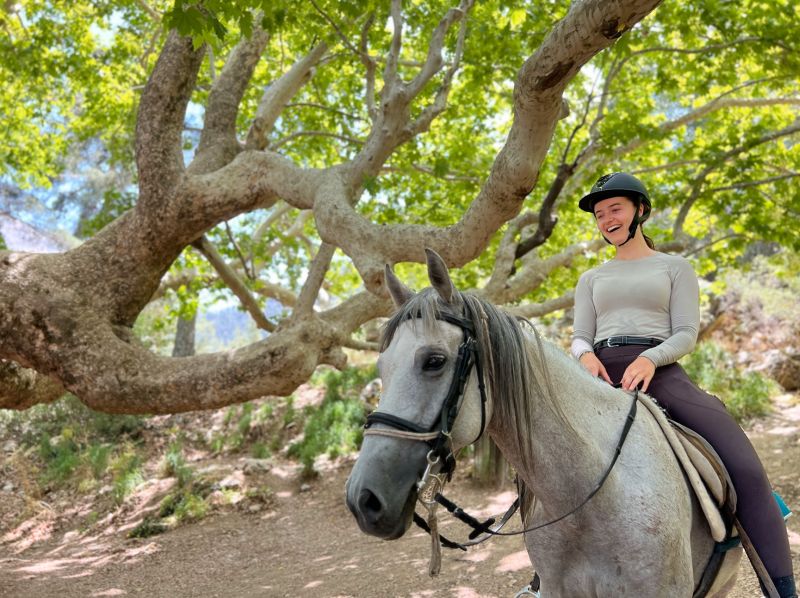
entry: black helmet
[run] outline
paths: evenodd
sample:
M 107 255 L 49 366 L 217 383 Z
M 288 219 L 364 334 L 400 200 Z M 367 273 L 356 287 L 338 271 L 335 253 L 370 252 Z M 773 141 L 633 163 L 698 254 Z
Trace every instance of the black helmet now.
M 585 195 L 579 202 L 580 209 L 592 213 L 594 206 L 598 201 L 612 197 L 619 196 L 629 197 L 636 203 L 640 200 L 646 208 L 639 222 L 643 222 L 648 217 L 651 210 L 651 202 L 646 188 L 642 182 L 632 175 L 622 172 L 617 172 L 601 176 L 592 188 L 589 194 Z
M 629 228 L 629 236 L 623 245 L 633 238 L 638 227 L 649 217 L 651 210 L 651 202 L 646 188 L 642 182 L 632 175 L 622 172 L 617 172 L 601 176 L 592 188 L 589 194 L 585 195 L 579 202 L 580 209 L 590 213 L 594 213 L 593 208 L 597 202 L 608 198 L 620 196 L 627 197 L 632 200 L 636 208 L 636 213 Z M 644 206 L 642 216 L 638 215 L 639 204 Z M 606 242 L 611 242 L 603 236 Z

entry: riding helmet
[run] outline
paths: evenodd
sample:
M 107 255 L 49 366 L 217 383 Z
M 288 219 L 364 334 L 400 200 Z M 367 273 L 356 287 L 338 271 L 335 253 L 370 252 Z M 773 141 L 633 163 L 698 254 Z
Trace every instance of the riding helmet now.
M 636 208 L 636 212 L 629 228 L 629 236 L 623 245 L 634 237 L 636 229 L 647 220 L 651 212 L 651 201 L 646 188 L 642 182 L 634 176 L 623 172 L 616 172 L 601 176 L 596 182 L 589 193 L 579 200 L 579 208 L 590 213 L 594 213 L 593 208 L 597 202 L 607 198 L 620 196 L 627 197 L 632 200 Z M 640 205 L 644 206 L 643 213 L 639 217 L 638 210 Z M 603 236 L 607 243 L 611 242 Z

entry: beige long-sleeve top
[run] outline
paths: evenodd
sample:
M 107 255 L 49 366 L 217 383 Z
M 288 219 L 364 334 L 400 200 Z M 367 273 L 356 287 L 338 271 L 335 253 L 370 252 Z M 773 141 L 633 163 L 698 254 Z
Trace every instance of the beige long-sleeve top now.
M 657 367 L 675 362 L 694 348 L 699 328 L 699 288 L 696 275 L 690 263 L 684 257 L 657 253 L 650 256 L 635 260 L 611 260 L 584 273 L 576 286 L 575 297 L 573 347 L 591 346 L 596 342 L 613 336 L 628 335 L 658 338 L 664 340 L 660 345 L 649 348 L 641 354 L 651 360 Z

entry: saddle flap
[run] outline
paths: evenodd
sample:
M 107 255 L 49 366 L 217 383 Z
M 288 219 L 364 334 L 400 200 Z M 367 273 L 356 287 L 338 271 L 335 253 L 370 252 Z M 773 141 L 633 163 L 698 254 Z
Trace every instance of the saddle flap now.
M 679 434 L 678 430 L 666 416 L 654 399 L 639 392 L 640 402 L 646 406 L 660 427 L 665 436 L 686 476 L 688 481 L 698 500 L 699 505 L 705 516 L 710 528 L 712 538 L 718 542 L 725 540 L 728 535 L 728 528 L 720 511 L 720 503 L 710 492 L 705 480 L 693 463 L 685 444 L 689 444 L 693 454 L 701 455 L 705 452 L 696 447 L 703 445 L 692 441 L 682 441 L 686 436 Z M 719 489 L 719 495 L 729 500 L 733 495 L 733 488 L 728 479 L 728 490 Z M 713 471 L 714 467 L 707 460 L 703 469 Z M 713 475 L 709 474 L 709 478 L 713 479 Z M 709 444 L 708 449 L 713 452 Z M 698 436 L 694 434 L 693 439 Z
M 735 489 L 726 468 L 718 455 L 711 445 L 701 436 L 689 428 L 672 420 L 668 420 L 678 433 L 678 437 L 683 445 L 692 464 L 700 475 L 719 507 L 727 505 L 732 513 L 736 512 L 737 499 Z

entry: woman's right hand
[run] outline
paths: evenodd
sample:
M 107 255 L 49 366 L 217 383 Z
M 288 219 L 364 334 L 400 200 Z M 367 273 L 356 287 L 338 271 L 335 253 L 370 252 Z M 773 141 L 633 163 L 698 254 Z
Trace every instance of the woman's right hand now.
M 595 377 L 600 377 L 610 384 L 613 385 L 613 384 L 603 364 L 602 363 L 593 352 L 587 352 L 581 355 L 579 360 L 582 366 Z

